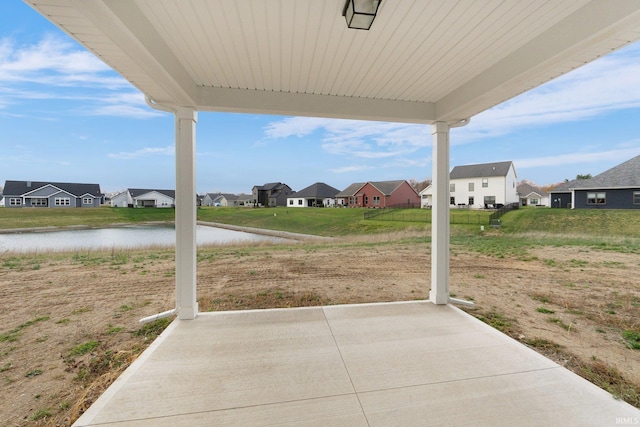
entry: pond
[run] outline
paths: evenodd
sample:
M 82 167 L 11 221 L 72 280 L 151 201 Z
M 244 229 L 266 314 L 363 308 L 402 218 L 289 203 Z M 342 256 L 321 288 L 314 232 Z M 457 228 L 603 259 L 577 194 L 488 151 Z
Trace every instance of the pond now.
M 171 226 L 145 226 L 141 225 L 92 229 L 82 229 L 39 232 L 29 232 L 0 234 L 0 254 L 7 251 L 16 252 L 33 252 L 114 249 L 129 249 L 153 246 L 170 247 L 175 247 L 175 229 Z M 198 225 L 196 235 L 198 245 L 222 244 L 240 242 L 281 242 L 287 239 Z

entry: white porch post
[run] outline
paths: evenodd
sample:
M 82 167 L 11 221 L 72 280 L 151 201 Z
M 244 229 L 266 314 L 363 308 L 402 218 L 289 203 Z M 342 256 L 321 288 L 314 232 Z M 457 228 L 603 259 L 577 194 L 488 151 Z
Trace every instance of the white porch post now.
M 434 304 L 447 304 L 449 300 L 449 240 L 450 236 L 449 209 L 449 125 L 445 122 L 436 122 L 431 126 L 433 143 L 432 152 L 432 188 L 433 192 L 432 217 L 431 279 L 431 287 L 429 298 Z
M 178 312 L 178 318 L 184 320 L 193 319 L 197 316 L 198 308 L 196 300 L 196 203 L 195 130 L 197 119 L 197 112 L 191 108 L 177 108 L 176 113 L 176 196 L 175 223 L 176 235 L 176 305 Z

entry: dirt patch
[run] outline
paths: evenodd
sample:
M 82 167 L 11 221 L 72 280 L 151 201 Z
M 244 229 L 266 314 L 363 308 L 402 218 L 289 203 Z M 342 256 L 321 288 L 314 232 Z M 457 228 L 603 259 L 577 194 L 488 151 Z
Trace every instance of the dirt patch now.
M 161 251 L 124 252 L 0 256 L 0 381 L 0 425 L 15 426 L 46 425 L 68 425 L 129 365 L 167 323 L 141 328 L 139 319 L 174 307 L 174 253 Z M 584 248 L 534 248 L 525 259 L 503 259 L 476 253 L 455 246 L 451 260 L 451 293 L 457 298 L 475 301 L 476 307 L 468 311 L 568 367 L 585 374 L 590 371 L 621 383 L 628 388 L 611 390 L 633 402 L 640 388 L 640 354 L 623 336 L 623 332 L 640 330 L 640 279 L 633 274 L 640 261 L 638 255 L 615 253 Z M 430 285 L 429 245 L 422 243 L 359 242 L 250 247 L 241 245 L 198 251 L 198 297 L 201 311 L 427 299 Z

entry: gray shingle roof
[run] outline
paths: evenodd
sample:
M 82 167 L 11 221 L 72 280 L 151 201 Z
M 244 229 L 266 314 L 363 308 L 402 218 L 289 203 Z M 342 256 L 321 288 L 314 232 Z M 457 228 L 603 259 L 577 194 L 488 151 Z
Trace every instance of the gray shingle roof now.
M 132 197 L 136 198 L 147 193 L 152 192 L 157 192 L 169 197 L 175 199 L 175 190 L 171 190 L 151 189 L 139 189 L 129 188 L 128 190 Z
M 336 197 L 350 197 L 355 195 L 360 188 L 366 184 L 365 182 L 360 182 L 362 183 L 354 183 L 350 185 L 346 188 L 337 194 L 336 193 Z
M 321 182 L 318 182 L 307 187 L 291 195 L 290 197 L 301 198 L 315 198 L 319 199 L 324 198 L 332 198 L 336 196 L 340 191 L 333 187 Z
M 393 181 L 370 182 L 369 183 L 379 190 L 382 194 L 386 195 L 390 195 L 401 185 L 406 181 L 404 180 L 397 180 Z
M 75 196 L 82 196 L 86 194 L 89 194 L 95 197 L 101 197 L 102 195 L 99 184 L 71 183 L 49 182 L 27 181 L 22 181 L 6 180 L 3 193 L 6 195 L 18 196 L 28 193 L 44 186 L 51 185 Z
M 490 177 L 505 176 L 508 174 L 509 170 L 512 165 L 512 161 L 506 161 L 504 162 L 497 162 L 481 164 L 458 166 L 454 167 L 450 174 L 450 179 L 462 179 L 469 178 Z
M 552 193 L 557 193 L 561 192 L 566 193 L 568 193 L 572 190 L 570 190 L 578 180 L 574 180 L 570 181 L 564 182 L 558 185 L 549 192 Z
M 526 197 L 534 193 L 540 196 L 548 196 L 548 193 L 538 187 L 536 187 L 524 182 L 521 183 L 517 185 L 517 190 L 518 194 L 522 197 Z
M 625 162 L 589 179 L 571 181 L 568 188 L 579 189 L 616 188 L 631 188 L 633 187 L 640 188 L 640 155 Z

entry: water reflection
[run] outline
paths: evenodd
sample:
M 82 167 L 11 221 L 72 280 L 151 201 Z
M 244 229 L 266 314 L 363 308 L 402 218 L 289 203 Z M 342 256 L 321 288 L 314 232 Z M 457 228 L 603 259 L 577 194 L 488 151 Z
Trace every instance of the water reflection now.
M 154 246 L 173 247 L 175 243 L 175 228 L 167 226 L 128 226 L 97 229 L 73 230 L 0 234 L 0 253 L 8 251 L 17 252 L 58 251 L 70 251 L 84 249 L 94 250 L 99 249 L 115 249 L 136 248 Z M 198 245 L 230 243 L 234 242 L 267 241 L 275 242 L 285 240 L 268 236 L 198 225 L 196 232 Z

